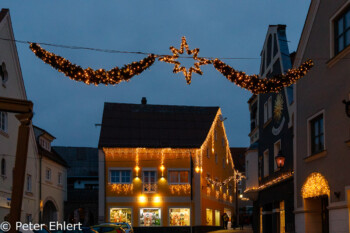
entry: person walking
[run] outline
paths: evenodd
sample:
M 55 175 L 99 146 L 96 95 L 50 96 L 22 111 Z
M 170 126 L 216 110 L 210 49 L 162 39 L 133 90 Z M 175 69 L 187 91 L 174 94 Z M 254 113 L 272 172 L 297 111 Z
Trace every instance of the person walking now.
M 224 229 L 228 229 L 228 224 L 229 218 L 227 214 L 228 213 L 224 213 L 223 220 L 224 225 Z

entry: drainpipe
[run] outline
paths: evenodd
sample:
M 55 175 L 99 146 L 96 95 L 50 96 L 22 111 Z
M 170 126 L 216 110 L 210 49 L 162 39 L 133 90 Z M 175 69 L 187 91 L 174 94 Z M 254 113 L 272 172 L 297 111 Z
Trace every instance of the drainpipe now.
M 41 225 L 42 221 L 42 206 L 43 204 L 41 198 L 42 200 L 42 155 L 39 155 L 39 222 Z

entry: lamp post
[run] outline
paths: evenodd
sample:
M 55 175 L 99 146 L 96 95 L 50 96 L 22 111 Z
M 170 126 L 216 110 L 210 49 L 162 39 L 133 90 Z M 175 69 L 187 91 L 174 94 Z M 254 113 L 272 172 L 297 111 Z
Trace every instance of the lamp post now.
M 275 158 L 276 164 L 279 169 L 283 168 L 285 164 L 285 156 L 283 155 L 281 150 L 280 150 Z

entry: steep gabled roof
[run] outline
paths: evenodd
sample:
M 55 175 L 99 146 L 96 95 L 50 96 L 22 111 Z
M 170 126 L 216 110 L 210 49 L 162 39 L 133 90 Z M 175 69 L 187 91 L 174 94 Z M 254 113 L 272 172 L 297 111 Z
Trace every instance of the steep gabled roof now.
M 134 148 L 138 147 L 153 148 L 199 148 L 204 141 L 208 133 L 218 111 L 220 107 L 205 107 L 183 106 L 158 105 L 140 104 L 105 103 L 104 108 L 101 130 L 99 142 L 99 148 L 106 147 Z

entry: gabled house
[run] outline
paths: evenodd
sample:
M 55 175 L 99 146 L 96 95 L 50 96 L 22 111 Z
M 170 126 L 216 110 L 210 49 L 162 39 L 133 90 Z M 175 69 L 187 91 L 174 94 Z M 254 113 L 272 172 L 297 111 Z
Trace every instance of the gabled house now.
M 247 151 L 246 156 L 246 186 L 245 195 L 254 201 L 254 205 L 253 228 L 255 233 L 281 233 L 294 231 L 293 194 L 293 123 L 292 119 L 294 98 L 293 93 L 293 86 L 285 88 L 278 93 L 273 93 L 254 95 L 248 101 L 251 119 L 250 146 Z M 262 78 L 268 78 L 272 76 L 287 72 L 292 66 L 291 61 L 291 56 L 289 52 L 285 25 L 270 25 L 268 29 L 266 37 L 261 54 L 261 63 L 260 74 Z M 276 157 L 283 157 L 285 158 L 284 164 L 280 167 L 276 161 Z
M 307 59 L 313 59 L 315 65 L 308 75 L 297 83 L 295 93 L 296 98 L 295 133 L 295 212 L 296 232 L 305 233 L 346 233 L 350 232 L 350 171 L 349 167 L 350 161 L 349 153 L 350 149 L 350 85 L 349 70 L 350 48 L 350 0 L 312 0 L 310 6 L 297 50 L 295 67 Z
M 39 196 L 40 204 L 39 221 L 48 225 L 53 221 L 64 222 L 64 203 L 67 197 L 67 172 L 68 164 L 61 156 L 52 149 L 51 144 L 55 137 L 45 130 L 36 126 L 33 126 L 35 136 L 37 144 L 39 162 L 38 166 L 39 176 L 35 179 L 39 185 Z
M 226 134 L 220 107 L 207 107 L 151 105 L 144 101 L 140 104 L 105 103 L 99 142 L 99 222 L 129 222 L 135 227 L 187 227 L 192 226 L 203 231 L 218 228 L 222 225 L 221 217 L 225 212 L 231 217 L 234 213 L 234 167 Z
M 0 97 L 15 98 L 13 99 L 27 100 L 27 97 L 19 61 L 14 35 L 11 20 L 9 9 L 1 9 L 0 14 L 0 38 L 6 38 L 10 40 L 0 40 Z M 0 112 L 0 201 L 0 222 L 4 221 L 8 216 L 10 211 L 13 180 L 17 177 L 13 170 L 16 156 L 16 149 L 18 137 L 18 130 L 20 123 L 13 113 Z M 39 184 L 35 181 L 38 176 L 38 153 L 34 134 L 32 128 L 29 135 L 24 191 L 23 196 L 21 219 L 22 222 L 38 222 L 39 218 Z

